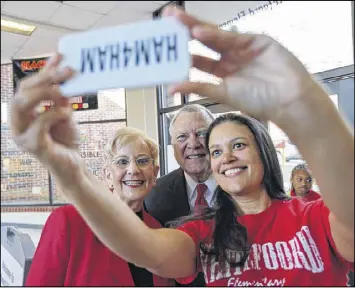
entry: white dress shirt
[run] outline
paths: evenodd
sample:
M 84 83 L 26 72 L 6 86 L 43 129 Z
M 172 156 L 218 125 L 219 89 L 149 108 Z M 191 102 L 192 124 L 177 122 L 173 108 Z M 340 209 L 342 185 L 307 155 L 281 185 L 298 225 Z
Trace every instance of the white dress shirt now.
M 215 197 L 214 193 L 217 186 L 216 180 L 214 178 L 212 174 L 209 177 L 206 181 L 202 183 L 198 183 L 193 180 L 188 174 L 184 172 L 185 177 L 186 181 L 186 187 L 188 199 L 189 201 L 190 209 L 193 210 L 197 196 L 197 190 L 196 188 L 198 184 L 204 184 L 208 187 L 205 193 L 205 198 L 207 202 L 210 207 L 214 204 Z

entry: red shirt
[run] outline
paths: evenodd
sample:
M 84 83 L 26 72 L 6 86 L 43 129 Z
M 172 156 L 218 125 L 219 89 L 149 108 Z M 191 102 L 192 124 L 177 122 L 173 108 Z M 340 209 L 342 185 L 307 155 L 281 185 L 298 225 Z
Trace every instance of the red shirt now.
M 124 260 L 117 256 L 102 244 L 84 221 L 80 215 L 72 205 L 67 205 L 54 210 L 49 217 L 42 231 L 41 238 L 35 253 L 26 282 L 26 286 L 134 286 L 134 282 L 132 278 L 128 263 Z M 161 228 L 161 226 L 157 221 L 144 211 L 143 216 L 144 221 L 150 228 Z M 173 281 L 153 275 L 154 286 L 173 286 Z
M 199 265 L 204 273 L 207 286 L 334 286 L 346 286 L 348 279 L 346 275 L 351 266 L 353 270 L 353 263 L 346 262 L 337 252 L 331 235 L 328 217 L 330 212 L 321 199 L 316 201 L 305 203 L 296 198 L 290 200 L 274 200 L 269 208 L 258 214 L 238 217 L 238 221 L 246 227 L 248 232 L 248 238 L 251 249 L 244 267 L 238 268 L 231 268 L 227 262 L 224 275 L 219 268 L 219 264 L 213 255 L 205 255 L 199 248 L 201 242 L 210 242 L 213 224 L 212 220 L 206 221 L 201 220 L 189 222 L 178 228 L 188 234 L 194 240 L 199 256 Z M 195 275 L 177 281 L 185 284 L 191 282 Z
M 293 190 L 291 190 L 291 196 L 293 197 L 297 197 L 301 200 L 305 202 L 315 201 L 316 200 L 322 197 L 321 196 L 319 193 L 318 193 L 312 190 L 308 190 L 310 191 L 303 197 L 296 196 L 295 191 Z

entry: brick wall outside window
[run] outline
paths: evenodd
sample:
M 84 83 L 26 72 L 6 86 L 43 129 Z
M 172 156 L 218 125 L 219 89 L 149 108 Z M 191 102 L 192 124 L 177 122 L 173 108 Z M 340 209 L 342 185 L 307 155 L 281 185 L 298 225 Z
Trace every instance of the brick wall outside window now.
M 39 209 L 51 209 L 49 199 L 49 178 L 48 171 L 37 161 L 27 153 L 23 153 L 12 140 L 8 124 L 9 116 L 9 106 L 14 96 L 12 74 L 12 64 L 1 65 L 1 102 L 2 116 L 1 127 L 1 196 L 2 212 L 8 211 L 37 211 Z M 78 125 L 81 140 L 79 150 L 89 170 L 97 177 L 103 181 L 102 167 L 103 161 L 102 150 L 109 136 L 118 128 L 126 125 L 125 93 L 124 89 L 113 89 L 98 92 L 98 109 L 94 110 L 82 111 L 74 112 L 74 119 L 79 122 L 85 122 L 85 124 Z M 53 205 L 65 202 L 65 199 L 61 196 L 60 189 L 52 177 L 52 185 Z M 40 204 L 48 206 L 42 208 L 38 207 L 34 208 L 18 208 L 3 207 L 4 204 L 25 205 L 33 205 Z M 86 122 L 95 121 L 95 123 L 86 123 Z

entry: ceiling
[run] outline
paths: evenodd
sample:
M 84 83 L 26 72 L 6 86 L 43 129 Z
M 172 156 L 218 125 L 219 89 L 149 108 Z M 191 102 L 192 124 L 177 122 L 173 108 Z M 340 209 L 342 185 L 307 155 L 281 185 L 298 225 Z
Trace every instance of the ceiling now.
M 1 1 L 1 19 L 17 21 L 21 23 L 34 25 L 37 27 L 31 36 L 27 36 L 1 31 L 1 64 L 10 63 L 12 58 L 16 59 L 39 56 L 48 56 L 56 50 L 58 39 L 65 34 L 98 28 L 123 24 L 136 21 L 152 19 L 151 13 L 170 1 Z

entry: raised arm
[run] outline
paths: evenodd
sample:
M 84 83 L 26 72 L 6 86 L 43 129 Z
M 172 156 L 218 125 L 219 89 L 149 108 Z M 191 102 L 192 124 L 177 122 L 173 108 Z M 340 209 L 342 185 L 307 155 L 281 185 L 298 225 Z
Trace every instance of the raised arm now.
M 170 93 L 194 93 L 212 98 L 217 102 L 227 104 L 235 109 L 265 121 L 273 121 L 284 131 L 297 146 L 304 158 L 308 163 L 321 189 L 323 198 L 331 213 L 329 218 L 332 234 L 338 250 L 345 259 L 353 261 L 354 257 L 354 143 L 353 133 L 343 120 L 326 93 L 319 84 L 314 81 L 302 63 L 289 51 L 273 39 L 264 35 L 242 34 L 234 32 L 221 31 L 217 27 L 199 20 L 177 9 L 165 9 L 165 16 L 174 16 L 188 27 L 193 38 L 198 40 L 221 55 L 220 60 L 214 60 L 200 56 L 193 56 L 193 63 L 194 67 L 223 79 L 222 83 L 218 85 L 187 82 L 171 87 Z
M 193 275 L 196 270 L 196 251 L 194 241 L 185 233 L 179 230 L 162 228 L 163 229 L 152 229 L 145 225 L 127 205 L 112 193 L 108 193 L 107 188 L 93 176 L 89 173 L 79 174 L 75 179 L 82 179 L 74 183 L 69 184 L 69 187 L 65 187 L 67 197 L 73 202 L 80 213 L 91 228 L 107 247 L 127 261 L 133 263 L 138 266 L 143 267 L 158 275 L 168 278 L 179 278 Z M 57 179 L 63 178 L 59 174 Z
M 296 110 L 301 109 L 300 112 L 296 113 L 289 118 L 279 122 L 279 126 L 288 134 L 290 138 L 296 145 L 312 170 L 322 193 L 322 197 L 325 203 L 330 210 L 329 220 L 332 236 L 338 251 L 347 261 L 354 262 L 354 140 L 352 132 L 344 121 L 327 94 L 318 84 L 314 84 L 314 86 L 298 105 L 293 108 Z
M 184 232 L 166 229 L 154 230 L 147 227 L 124 202 L 109 192 L 107 188 L 88 172 L 77 150 L 77 133 L 71 116 L 72 110 L 68 99 L 62 96 L 59 91 L 52 88 L 53 83 L 59 83 L 69 79 L 74 73 L 67 68 L 59 72 L 58 67 L 61 59 L 60 55 L 55 55 L 38 75 L 31 76 L 22 82 L 12 104 L 11 113 L 11 129 L 14 141 L 26 151 L 31 153 L 54 175 L 65 195 L 75 206 L 96 235 L 114 252 L 126 260 L 139 266 L 144 267 L 161 276 L 169 278 L 190 276 L 195 273 L 196 267 L 195 257 L 196 253 L 194 241 Z M 41 114 L 36 113 L 35 108 L 44 100 L 52 100 L 55 104 L 53 108 Z

